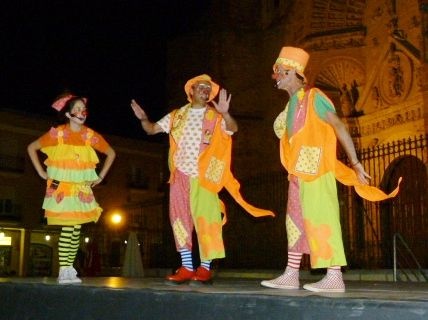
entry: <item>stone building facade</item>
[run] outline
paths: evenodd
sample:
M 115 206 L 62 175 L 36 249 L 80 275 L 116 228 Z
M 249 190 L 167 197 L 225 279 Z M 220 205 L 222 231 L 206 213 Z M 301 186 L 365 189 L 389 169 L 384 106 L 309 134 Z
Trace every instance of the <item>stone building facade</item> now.
M 235 138 L 235 169 L 242 177 L 271 168 L 278 169 L 278 161 L 275 151 L 277 143 L 271 129 L 273 120 L 285 105 L 288 96 L 277 92 L 270 78 L 273 63 L 281 47 L 285 45 L 300 46 L 307 50 L 311 56 L 306 72 L 310 84 L 322 88 L 334 102 L 338 113 L 348 125 L 358 147 L 365 148 L 426 133 L 427 113 L 424 102 L 426 86 L 425 71 L 426 60 L 424 32 L 427 10 L 420 0 L 400 1 L 395 0 L 375 1 L 357 0 L 349 1 L 325 0 L 302 1 L 266 0 L 212 2 L 211 16 L 203 17 L 195 30 L 169 43 L 167 82 L 171 105 L 179 105 L 184 97 L 182 86 L 188 78 L 196 74 L 207 72 L 232 94 L 231 112 L 239 121 L 240 131 Z

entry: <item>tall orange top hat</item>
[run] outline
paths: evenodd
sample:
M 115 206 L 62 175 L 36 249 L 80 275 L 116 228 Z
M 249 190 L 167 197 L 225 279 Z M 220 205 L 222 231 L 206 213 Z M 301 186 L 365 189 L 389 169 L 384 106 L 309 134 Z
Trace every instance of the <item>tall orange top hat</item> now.
M 211 92 L 209 97 L 208 102 L 212 100 L 216 97 L 218 93 L 220 88 L 219 85 L 212 81 L 211 77 L 209 75 L 204 74 L 197 76 L 187 81 L 184 87 L 184 89 L 186 93 L 188 101 L 190 102 L 192 101 L 191 94 L 192 85 L 199 81 L 208 81 L 211 85 Z
M 279 65 L 286 66 L 284 67 L 295 69 L 298 74 L 302 76 L 306 80 L 304 73 L 305 68 L 309 59 L 309 54 L 304 50 L 300 48 L 287 46 L 282 48 L 278 57 L 273 66 L 274 71 L 277 65 Z

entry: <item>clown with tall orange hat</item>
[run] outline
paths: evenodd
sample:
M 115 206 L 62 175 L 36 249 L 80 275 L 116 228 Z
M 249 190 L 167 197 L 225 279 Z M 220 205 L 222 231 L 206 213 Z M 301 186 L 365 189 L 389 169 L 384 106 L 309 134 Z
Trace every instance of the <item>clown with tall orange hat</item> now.
M 300 289 L 299 270 L 303 254 L 310 254 L 311 268 L 327 268 L 327 274 L 319 282 L 303 285 L 304 289 L 316 292 L 345 292 L 345 286 L 340 268 L 346 265 L 346 261 L 341 232 L 338 200 L 336 186 L 336 180 L 346 185 L 353 186 L 360 196 L 371 201 L 378 201 L 394 197 L 398 192 L 398 187 L 388 195 L 376 188 L 368 185 L 370 177 L 359 160 L 352 140 L 345 126 L 337 115 L 332 101 L 318 88 L 308 88 L 305 69 L 309 60 L 309 54 L 302 48 L 287 46 L 282 48 L 273 66 L 273 79 L 278 89 L 287 91 L 289 98 L 285 108 L 274 121 L 274 130 L 280 141 L 280 154 L 281 162 L 289 175 L 288 201 L 286 211 L 286 226 L 288 245 L 288 262 L 284 273 L 275 279 L 261 281 L 262 286 L 281 289 Z M 336 145 L 338 139 L 349 159 L 349 167 L 336 159 Z
M 101 135 L 85 125 L 88 114 L 86 97 L 77 96 L 69 93 L 65 93 L 58 97 L 51 106 L 58 112 L 61 124 L 53 127 L 46 133 L 31 143 L 27 149 L 31 160 L 38 174 L 47 183 L 46 192 L 42 206 L 44 210 L 48 225 L 58 225 L 62 227 L 58 246 L 59 270 L 57 282 L 63 284 L 78 283 L 82 282 L 73 266 L 76 256 L 80 241 L 81 224 L 97 222 L 102 211 L 93 194 L 92 188 L 100 183 L 106 176 L 115 158 L 115 151 Z M 100 162 L 96 152 L 104 153 L 106 157 L 101 169 L 97 174 L 96 165 Z M 46 167 L 42 165 L 38 155 L 38 149 L 48 157 L 44 162 Z
M 181 267 L 173 274 L 167 276 L 166 281 L 170 284 L 180 284 L 184 283 L 199 284 L 211 283 L 212 279 L 211 264 L 212 260 L 226 257 L 222 234 L 222 225 L 226 222 L 224 206 L 218 196 L 219 191 L 225 188 L 240 205 L 248 212 L 256 217 L 267 216 L 274 216 L 272 212 L 257 208 L 246 202 L 241 195 L 239 182 L 234 178 L 230 170 L 232 141 L 231 137 L 238 129 L 237 123 L 229 112 L 231 97 L 225 89 L 221 89 L 208 75 L 204 74 L 188 80 L 183 88 L 185 92 L 189 103 L 169 113 L 157 122 L 151 122 L 146 113 L 134 99 L 130 102 L 135 115 L 141 122 L 142 127 L 148 135 L 155 134 L 163 132 L 169 134 L 170 148 L 169 156 L 170 180 L 170 220 L 174 236 L 176 248 L 181 257 Z M 195 228 L 198 240 L 201 265 L 194 270 L 192 252 L 192 233 Z M 213 100 L 219 95 L 218 102 Z

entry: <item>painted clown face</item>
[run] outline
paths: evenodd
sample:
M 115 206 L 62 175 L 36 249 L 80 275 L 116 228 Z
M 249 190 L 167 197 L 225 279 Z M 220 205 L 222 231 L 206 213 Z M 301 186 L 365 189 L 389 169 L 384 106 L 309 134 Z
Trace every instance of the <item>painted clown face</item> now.
M 295 69 L 294 69 L 280 65 L 277 65 L 274 70 L 274 72 L 272 75 L 272 79 L 276 82 L 275 86 L 279 89 L 286 90 L 296 81 L 297 81 L 296 73 Z
M 192 86 L 192 97 L 194 102 L 201 102 L 206 103 L 209 99 L 212 88 L 210 82 L 208 81 L 196 81 Z
M 74 104 L 70 111 L 66 113 L 66 115 L 70 120 L 70 122 L 73 122 L 80 125 L 84 123 L 86 120 L 88 114 L 87 109 L 85 103 L 81 100 L 77 100 Z

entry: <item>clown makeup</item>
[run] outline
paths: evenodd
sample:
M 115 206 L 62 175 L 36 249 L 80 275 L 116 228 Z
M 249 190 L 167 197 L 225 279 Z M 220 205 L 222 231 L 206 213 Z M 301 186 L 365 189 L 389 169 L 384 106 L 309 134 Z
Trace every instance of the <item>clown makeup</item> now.
M 294 74 L 296 74 L 295 73 L 294 69 L 287 68 L 284 66 L 280 65 L 276 65 L 274 68 L 274 73 L 272 74 L 272 78 L 275 82 L 275 87 L 279 89 L 283 89 L 289 86 L 287 85 L 293 81 L 293 77 L 289 77 Z
M 283 78 L 288 75 L 291 70 L 292 69 L 285 69 L 281 66 L 275 66 L 274 71 L 274 73 L 272 75 L 272 79 L 277 80 L 281 78 Z
M 211 85 L 203 83 L 199 83 L 197 84 L 192 86 L 193 89 L 199 92 L 205 93 L 208 94 L 211 92 Z
M 195 84 L 192 87 L 193 90 L 195 95 L 199 95 L 203 100 L 207 101 L 209 98 L 212 88 L 210 84 L 209 83 L 199 82 Z
M 74 104 L 70 111 L 69 116 L 70 114 L 70 120 L 76 120 L 82 123 L 85 121 L 88 114 L 87 108 L 86 107 L 83 101 L 79 100 L 77 100 Z

